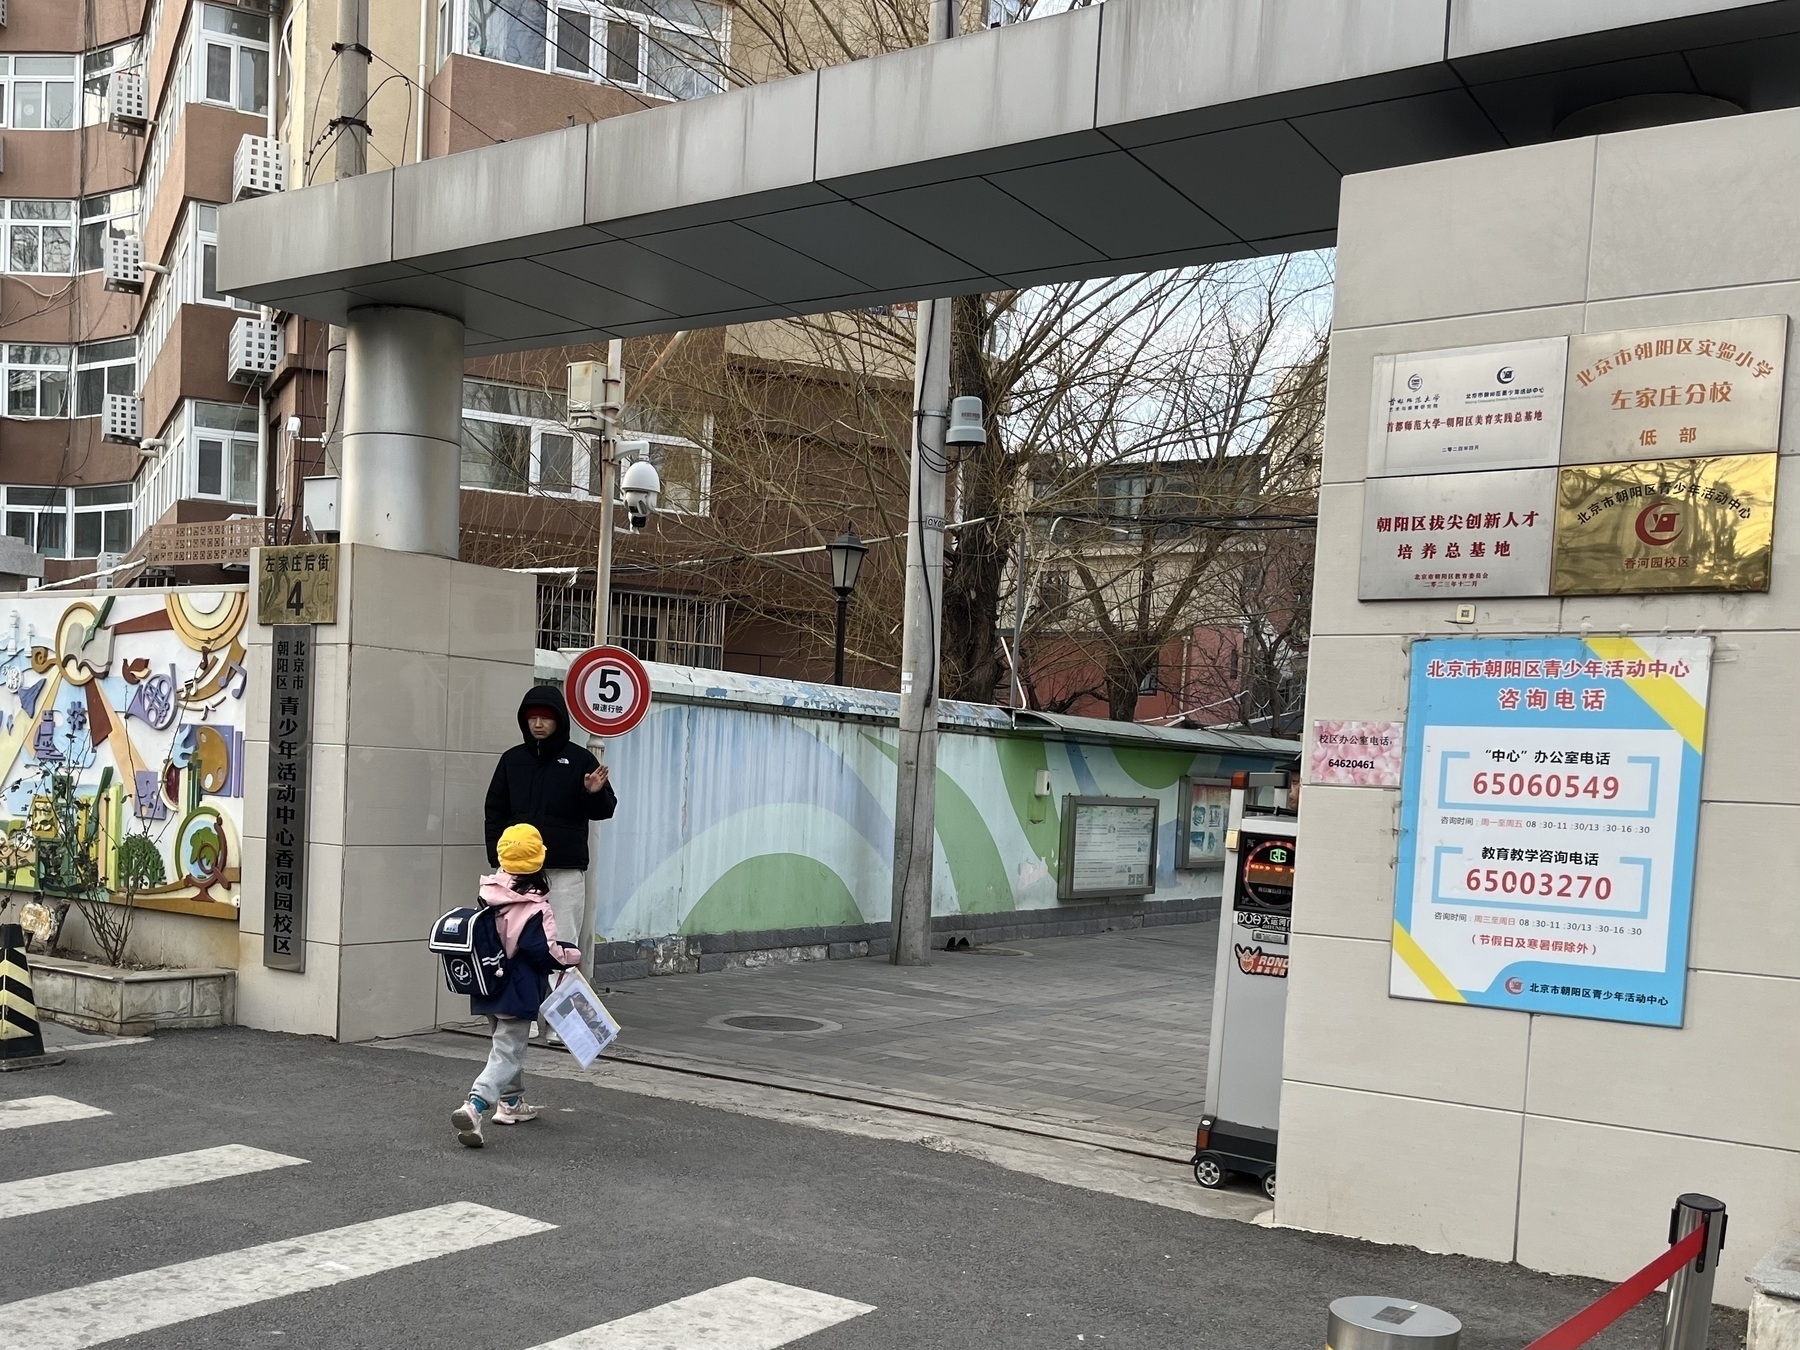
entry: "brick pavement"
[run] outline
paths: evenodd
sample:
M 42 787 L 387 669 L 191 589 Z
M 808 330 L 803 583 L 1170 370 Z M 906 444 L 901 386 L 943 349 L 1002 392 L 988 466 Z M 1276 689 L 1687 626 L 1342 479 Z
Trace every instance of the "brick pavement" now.
M 835 1091 L 899 1096 L 1025 1119 L 1037 1124 L 1154 1143 L 1170 1153 L 1189 1148 L 1202 1110 L 1218 925 L 1215 921 L 1006 943 L 1004 947 L 935 953 L 926 968 L 900 968 L 878 959 L 822 962 L 631 981 L 611 986 L 603 997 L 625 1029 L 618 1046 L 623 1054 L 818 1085 Z M 822 1018 L 837 1028 L 808 1034 L 749 1032 L 718 1027 L 720 1019 L 748 1014 Z

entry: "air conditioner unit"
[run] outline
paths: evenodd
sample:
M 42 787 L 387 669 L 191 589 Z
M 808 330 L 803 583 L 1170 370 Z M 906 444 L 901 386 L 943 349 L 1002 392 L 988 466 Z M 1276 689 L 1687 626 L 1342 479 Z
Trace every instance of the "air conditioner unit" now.
M 109 233 L 105 236 L 103 253 L 104 289 L 111 291 L 141 294 L 145 283 L 142 241 L 134 235 L 120 236 Z
M 142 438 L 142 423 L 141 400 L 134 394 L 115 394 L 107 394 L 103 420 L 103 441 L 138 446 Z
M 233 171 L 233 201 L 286 191 L 288 167 L 287 147 L 281 142 L 271 138 L 247 134 L 241 138 L 234 156 Z
M 275 323 L 247 317 L 235 321 L 230 334 L 228 350 L 228 378 L 231 382 L 256 385 L 264 382 L 276 369 L 282 359 L 283 345 L 281 330 Z
M 7 9 L 7 0 L 0 0 L 0 28 L 6 27 L 8 18 Z
M 109 574 L 118 569 L 124 561 L 126 555 L 121 552 L 100 552 L 95 559 L 95 571 L 100 574 Z
M 108 97 L 109 129 L 131 135 L 145 135 L 148 124 L 146 83 L 141 69 L 127 68 L 113 72 L 110 80 Z

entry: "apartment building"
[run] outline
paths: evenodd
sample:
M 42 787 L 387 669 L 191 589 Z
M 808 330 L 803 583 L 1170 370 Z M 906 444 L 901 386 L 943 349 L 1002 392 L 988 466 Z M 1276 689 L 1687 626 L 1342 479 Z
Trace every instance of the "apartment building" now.
M 0 414 L 0 496 L 6 531 L 46 557 L 46 580 L 198 584 L 238 576 L 253 545 L 300 536 L 308 526 L 306 479 L 330 479 L 326 382 L 329 329 L 233 301 L 215 288 L 215 210 L 237 196 L 335 177 L 341 64 L 338 0 L 12 0 L 0 31 L 0 260 L 0 350 L 6 395 Z M 368 6 L 367 163 L 372 171 L 718 91 L 734 83 L 784 72 L 750 43 L 734 59 L 731 9 L 716 0 L 381 0 Z M 828 670 L 827 623 L 781 624 L 784 605 L 812 619 L 830 614 L 830 594 L 790 566 L 766 578 L 692 564 L 727 535 L 742 553 L 790 548 L 843 528 L 826 479 L 820 490 L 830 521 L 759 509 L 725 526 L 716 513 L 744 495 L 725 473 L 715 482 L 714 450 L 735 416 L 713 395 L 731 362 L 793 381 L 774 401 L 790 408 L 820 376 L 818 350 L 765 326 L 628 343 L 636 425 L 663 477 L 665 512 L 650 531 L 621 541 L 613 630 L 649 657 L 797 675 Z M 465 387 L 463 549 L 469 560 L 541 570 L 543 642 L 565 646 L 593 631 L 592 555 L 601 515 L 587 447 L 567 429 L 566 365 L 603 353 L 587 347 L 471 361 Z M 753 592 L 758 604 L 734 607 L 731 596 Z

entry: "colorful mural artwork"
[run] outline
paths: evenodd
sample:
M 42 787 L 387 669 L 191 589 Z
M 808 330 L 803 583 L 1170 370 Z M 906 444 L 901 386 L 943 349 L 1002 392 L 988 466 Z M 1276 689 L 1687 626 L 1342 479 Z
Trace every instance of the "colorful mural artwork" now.
M 238 904 L 247 684 L 243 639 L 248 605 L 242 588 L 211 591 L 134 590 L 78 596 L 23 592 L 0 601 L 0 775 L 0 886 L 15 892 L 39 892 L 48 902 L 93 897 L 98 890 L 156 908 L 225 915 Z
M 609 940 L 866 924 L 889 918 L 896 750 L 890 695 L 651 665 L 658 703 L 637 730 L 608 742 L 607 755 L 622 794 L 619 815 L 601 831 L 599 933 Z M 1272 750 L 1154 744 L 1017 728 L 1006 709 L 947 703 L 940 709 L 935 896 L 939 914 L 1056 908 L 1063 797 L 1156 798 L 1161 805 L 1154 902 L 1212 898 L 1221 894 L 1222 867 L 1176 868 L 1181 778 L 1273 766 Z M 1050 794 L 1035 795 L 1043 771 L 1049 774 Z M 684 697 L 673 687 L 686 681 L 698 696 Z M 706 693 L 693 680 L 719 686 Z

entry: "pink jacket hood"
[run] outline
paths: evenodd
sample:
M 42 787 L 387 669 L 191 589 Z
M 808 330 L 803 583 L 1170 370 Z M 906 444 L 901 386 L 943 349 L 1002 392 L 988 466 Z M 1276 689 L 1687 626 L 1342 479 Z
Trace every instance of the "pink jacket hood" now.
M 533 916 L 541 916 L 544 939 L 551 952 L 557 954 L 559 937 L 554 916 L 546 896 L 514 891 L 510 874 L 499 872 L 479 878 L 478 895 L 481 903 L 496 910 L 496 927 L 506 954 L 515 957 L 521 933 Z M 560 951 L 566 965 L 578 964 L 580 958 L 578 949 L 570 947 Z

